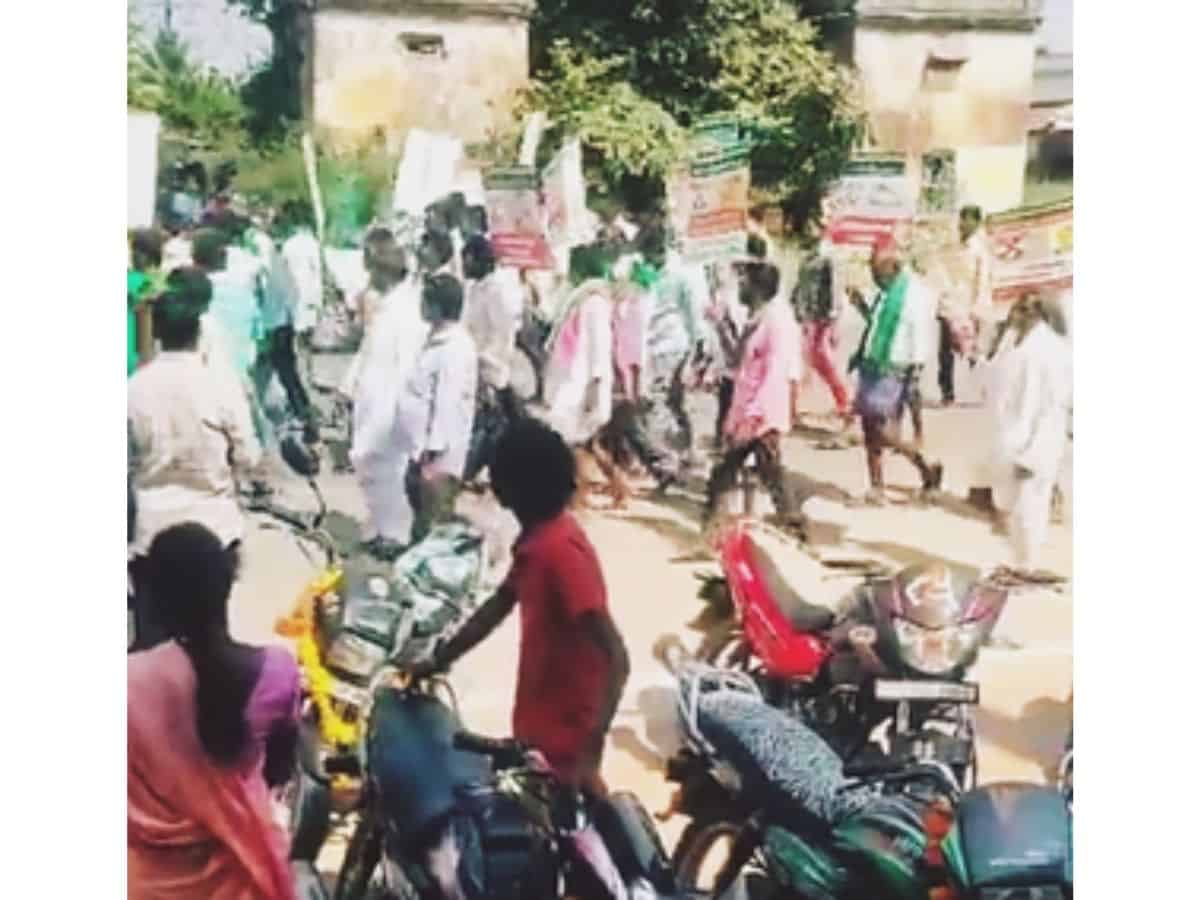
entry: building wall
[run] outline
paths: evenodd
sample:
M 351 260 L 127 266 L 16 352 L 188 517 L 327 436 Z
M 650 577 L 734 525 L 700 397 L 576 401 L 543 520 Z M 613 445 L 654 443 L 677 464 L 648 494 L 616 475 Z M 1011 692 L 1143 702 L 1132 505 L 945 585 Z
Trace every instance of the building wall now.
M 448 14 L 422 7 L 414 11 L 399 9 L 357 11 L 328 9 L 317 13 L 313 24 L 312 85 L 311 115 L 319 138 L 336 146 L 356 144 L 383 136 L 392 149 L 399 147 L 411 127 L 448 132 L 468 142 L 483 140 L 490 129 L 507 122 L 516 90 L 528 81 L 528 22 L 522 15 Z M 404 34 L 440 36 L 445 53 L 424 54 L 405 49 Z
M 1027 152 L 1027 124 L 1033 86 L 1035 37 L 1032 24 L 1022 28 L 1019 22 L 963 21 L 958 28 L 949 16 L 936 21 L 876 22 L 861 19 L 855 34 L 855 63 L 861 78 L 870 124 L 872 148 L 908 154 L 914 165 L 922 153 L 936 149 L 955 149 L 962 202 L 977 203 L 988 213 L 1021 205 Z

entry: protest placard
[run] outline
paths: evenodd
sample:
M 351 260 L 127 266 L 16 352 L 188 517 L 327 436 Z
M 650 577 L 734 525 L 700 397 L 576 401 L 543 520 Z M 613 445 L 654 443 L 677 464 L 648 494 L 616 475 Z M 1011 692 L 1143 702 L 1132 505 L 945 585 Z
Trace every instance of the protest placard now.
M 882 235 L 894 234 L 912 223 L 916 209 L 916 197 L 913 183 L 908 174 L 905 159 L 901 156 L 886 154 L 864 154 L 851 159 L 840 178 L 831 189 L 827 198 L 827 236 L 836 245 L 870 245 Z
M 589 239 L 587 218 L 586 191 L 582 169 L 582 150 L 578 137 L 567 140 L 542 174 L 542 195 L 545 211 L 548 240 L 559 254 Z
M 726 115 L 710 117 L 701 121 L 693 133 L 689 167 L 668 181 L 668 203 L 671 225 L 679 233 L 683 257 L 692 263 L 710 263 L 742 254 L 746 251 L 750 177 L 749 156 L 751 144 L 742 140 L 736 118 Z
M 437 134 L 413 128 L 407 137 L 403 156 L 399 165 L 393 193 L 393 212 L 421 215 L 429 204 L 450 192 L 455 181 L 463 151 L 462 141 L 447 134 Z
M 128 139 L 127 170 L 127 227 L 132 228 L 152 227 L 155 218 L 160 120 L 156 114 L 129 111 L 127 115 Z
M 1071 289 L 1073 282 L 1073 200 L 1041 206 L 1021 208 L 989 216 L 985 225 L 992 254 L 992 276 L 993 299 L 999 303 L 1017 299 L 1025 290 L 1040 289 L 1051 293 Z
M 484 183 L 488 221 L 493 246 L 498 264 L 529 269 L 553 269 L 555 264 L 547 238 L 546 215 L 541 199 L 537 171 L 531 167 L 520 166 L 490 170 L 484 174 Z

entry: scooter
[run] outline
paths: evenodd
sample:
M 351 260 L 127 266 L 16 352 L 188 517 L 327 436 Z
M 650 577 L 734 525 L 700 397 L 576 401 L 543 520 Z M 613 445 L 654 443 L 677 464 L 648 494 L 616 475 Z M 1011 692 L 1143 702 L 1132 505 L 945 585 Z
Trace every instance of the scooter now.
M 811 603 L 791 586 L 765 550 L 750 519 L 736 519 L 725 526 L 715 540 L 722 576 L 705 583 L 700 595 L 727 615 L 731 625 L 706 640 L 699 653 L 703 660 L 750 674 L 767 701 L 812 726 L 844 759 L 865 762 L 872 759 L 935 760 L 949 764 L 964 788 L 972 785 L 975 771 L 974 730 L 971 708 L 979 702 L 978 686 L 964 679 L 1004 608 L 1006 593 L 938 566 L 914 566 L 887 578 L 870 580 L 836 609 Z

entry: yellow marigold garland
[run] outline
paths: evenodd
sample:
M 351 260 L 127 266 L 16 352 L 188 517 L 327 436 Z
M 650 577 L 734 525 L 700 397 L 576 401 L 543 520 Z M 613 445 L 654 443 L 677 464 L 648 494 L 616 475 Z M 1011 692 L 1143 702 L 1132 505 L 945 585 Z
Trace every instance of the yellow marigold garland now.
M 357 742 L 360 730 L 359 723 L 346 721 L 334 708 L 332 698 L 332 676 L 321 662 L 319 649 L 313 633 L 314 605 L 323 596 L 336 590 L 340 585 L 345 572 L 336 566 L 324 571 L 309 583 L 301 593 L 289 616 L 277 620 L 275 629 L 278 634 L 295 639 L 299 662 L 306 679 L 308 691 L 318 712 L 318 724 L 323 741 L 331 745 L 352 746 Z
M 347 722 L 333 707 L 331 689 L 332 676 L 321 663 L 319 649 L 312 634 L 310 630 L 299 638 L 297 646 L 299 659 L 307 681 L 308 690 L 318 713 L 318 724 L 323 740 L 331 745 L 352 746 L 358 741 L 361 726 L 356 722 Z

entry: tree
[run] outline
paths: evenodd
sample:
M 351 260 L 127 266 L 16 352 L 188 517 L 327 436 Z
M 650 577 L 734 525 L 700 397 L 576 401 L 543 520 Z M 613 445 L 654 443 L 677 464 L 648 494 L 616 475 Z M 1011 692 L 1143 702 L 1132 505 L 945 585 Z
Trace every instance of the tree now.
M 675 142 L 640 141 L 648 122 L 655 137 L 673 132 L 667 120 L 685 128 L 707 113 L 736 112 L 756 140 L 751 159 L 755 187 L 766 197 L 782 202 L 791 225 L 800 229 L 814 218 L 826 186 L 838 176 L 863 127 L 852 79 L 820 45 L 818 30 L 797 15 L 797 4 L 786 0 L 541 0 L 532 21 L 531 42 L 536 87 L 533 97 L 541 100 L 552 115 L 566 109 L 573 121 L 590 123 L 591 136 L 608 128 L 608 149 L 623 166 L 638 160 L 643 173 L 661 173 L 661 153 L 677 151 Z M 602 124 L 619 91 L 628 103 L 615 111 L 637 116 L 638 129 Z M 602 141 L 581 132 L 584 142 L 596 150 Z
M 245 112 L 235 83 L 215 70 L 201 65 L 193 60 L 186 45 L 174 32 L 161 31 L 151 43 L 137 26 L 130 21 L 127 30 L 127 106 L 159 114 L 166 132 L 185 138 L 194 145 L 207 148 L 230 147 L 241 143 Z
M 243 97 L 250 114 L 247 125 L 253 138 L 260 141 L 278 137 L 302 117 L 304 84 L 302 76 L 306 49 L 306 22 L 315 8 L 315 0 L 226 0 L 227 4 L 252 20 L 266 26 L 272 35 L 272 55 L 270 61 L 256 71 L 243 87 Z

